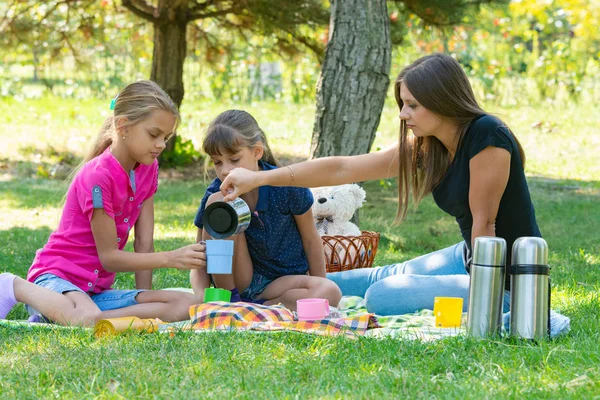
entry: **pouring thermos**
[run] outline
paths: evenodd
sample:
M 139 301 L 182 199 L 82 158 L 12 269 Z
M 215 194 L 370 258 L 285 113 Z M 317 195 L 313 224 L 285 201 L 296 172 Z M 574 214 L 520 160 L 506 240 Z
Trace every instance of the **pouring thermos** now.
M 550 288 L 548 258 L 548 246 L 544 239 L 537 237 L 521 237 L 514 242 L 512 250 L 512 265 L 509 270 L 511 283 L 510 314 L 510 335 L 528 339 L 540 339 L 549 337 L 550 325 Z
M 229 202 L 218 201 L 211 204 L 205 209 L 203 216 L 203 225 L 207 232 L 215 239 L 223 239 L 245 231 L 249 225 L 251 220 L 250 208 L 245 201 L 238 197 L 234 200 Z
M 467 319 L 467 333 L 474 337 L 486 337 L 500 334 L 502 324 L 503 298 L 505 282 L 506 250 L 506 242 L 503 238 L 482 236 L 475 239 L 473 251 L 472 263 L 470 269 L 469 301 Z

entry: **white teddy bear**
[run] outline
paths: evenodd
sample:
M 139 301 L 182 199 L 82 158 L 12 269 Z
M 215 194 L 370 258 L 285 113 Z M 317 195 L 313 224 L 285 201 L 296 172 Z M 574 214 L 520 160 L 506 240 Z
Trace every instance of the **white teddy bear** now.
M 361 231 L 355 224 L 350 221 L 355 211 L 362 206 L 366 196 L 365 192 L 358 184 L 346 184 L 337 186 L 323 187 L 311 189 L 314 197 L 313 209 L 313 213 L 316 223 L 317 230 L 321 236 L 326 235 L 332 236 L 336 235 L 351 236 L 357 236 L 361 235 Z

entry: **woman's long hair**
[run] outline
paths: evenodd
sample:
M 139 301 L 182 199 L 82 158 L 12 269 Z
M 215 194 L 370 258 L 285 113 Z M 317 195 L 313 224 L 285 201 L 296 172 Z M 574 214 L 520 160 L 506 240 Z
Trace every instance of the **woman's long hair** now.
M 263 146 L 263 154 L 260 160 L 272 165 L 281 166 L 273 154 L 268 142 L 265 134 L 259 126 L 256 120 L 246 111 L 233 109 L 225 111 L 218 115 L 210 124 L 204 136 L 202 145 L 204 153 L 210 155 L 235 154 L 244 147 L 252 147 L 259 144 Z M 207 157 L 205 165 L 206 168 L 210 161 Z M 205 168 L 205 172 L 209 169 Z
M 468 78 L 459 63 L 449 55 L 441 54 L 434 54 L 421 58 L 402 70 L 395 81 L 395 98 L 400 110 L 404 107 L 400 94 L 401 85 L 405 85 L 416 100 L 426 109 L 450 120 L 459 127 L 459 136 L 457 142 L 459 146 L 466 131 L 473 119 L 486 113 L 476 100 Z M 409 193 L 412 189 L 414 203 L 418 204 L 424 196 L 428 195 L 446 174 L 451 160 L 449 152 L 437 138 L 432 136 L 422 137 L 408 137 L 408 131 L 405 120 L 401 120 L 399 135 L 399 168 L 398 187 L 399 203 L 396 219 L 400 223 L 406 215 L 409 199 Z M 515 136 L 516 142 L 524 165 L 525 153 Z

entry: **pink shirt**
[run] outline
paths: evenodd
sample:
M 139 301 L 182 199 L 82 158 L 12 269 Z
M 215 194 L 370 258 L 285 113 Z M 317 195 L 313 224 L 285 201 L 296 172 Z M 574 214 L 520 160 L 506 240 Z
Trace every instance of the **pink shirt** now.
M 102 292 L 111 288 L 115 278 L 115 273 L 106 271 L 101 265 L 91 228 L 91 221 L 94 209 L 102 208 L 115 221 L 119 251 L 125 247 L 129 232 L 136 222 L 144 201 L 153 196 L 157 189 L 158 181 L 158 161 L 149 166 L 140 165 L 128 174 L 107 148 L 104 153 L 85 164 L 75 177 L 68 190 L 66 201 L 58 228 L 50 236 L 46 245 L 37 252 L 27 277 L 32 282 L 40 275 L 50 273 L 69 281 L 84 291 L 93 294 Z

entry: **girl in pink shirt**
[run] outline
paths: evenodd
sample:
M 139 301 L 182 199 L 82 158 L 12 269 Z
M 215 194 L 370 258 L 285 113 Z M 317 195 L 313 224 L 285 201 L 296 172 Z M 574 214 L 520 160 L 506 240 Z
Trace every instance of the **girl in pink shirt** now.
M 150 81 L 139 81 L 126 86 L 113 101 L 114 113 L 106 120 L 96 143 L 69 187 L 59 226 L 50 236 L 48 242 L 36 255 L 26 280 L 9 273 L 0 274 L 0 318 L 4 319 L 14 305 L 22 301 L 35 320 L 42 316 L 58 324 L 90 326 L 100 319 L 130 316 L 176 321 L 189 318 L 189 306 L 200 302 L 193 294 L 174 291 L 151 291 L 152 269 L 170 267 L 189 270 L 206 268 L 204 244 L 193 244 L 173 251 L 154 253 L 153 235 L 154 225 L 154 196 L 158 182 L 158 157 L 165 147 L 165 143 L 175 132 L 180 116 L 176 106 L 166 93 L 155 83 Z M 112 290 L 116 272 L 135 272 L 137 290 Z M 132 226 L 135 230 L 134 253 L 123 251 Z

